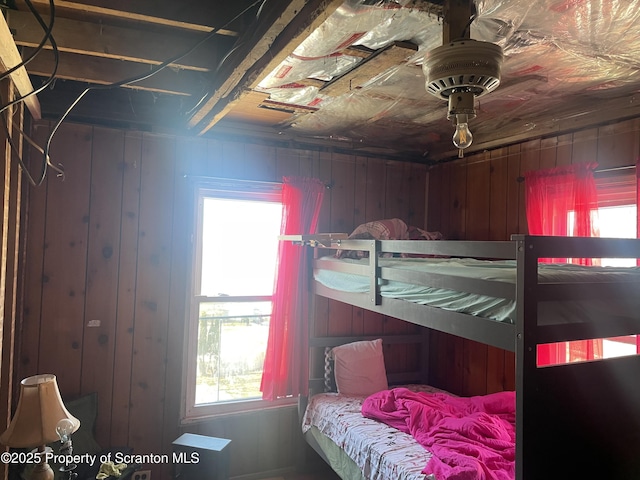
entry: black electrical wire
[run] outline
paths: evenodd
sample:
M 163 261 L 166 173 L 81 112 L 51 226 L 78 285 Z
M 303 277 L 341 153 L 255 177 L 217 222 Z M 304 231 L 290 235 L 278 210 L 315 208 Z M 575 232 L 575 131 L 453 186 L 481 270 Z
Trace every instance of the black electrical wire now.
M 247 12 L 260 3 L 264 4 L 266 0 L 257 0 L 244 9 L 230 20 L 220 27 L 216 27 L 209 31 L 206 36 L 197 42 L 191 47 L 185 51 L 153 67 L 148 73 L 136 76 L 106 85 L 92 85 L 83 90 L 71 104 L 54 126 L 47 139 L 43 153 L 46 162 L 51 165 L 48 161 L 51 142 L 55 134 L 61 125 L 73 109 L 88 92 L 92 90 L 106 90 L 121 87 L 142 81 L 154 75 L 171 64 L 178 61 L 192 52 L 215 35 L 221 30 L 227 27 Z M 41 182 L 46 174 L 45 168 Z
M 53 0 L 49 0 L 50 10 L 50 19 L 49 24 L 45 30 L 45 34 L 41 41 L 32 54 L 18 64 L 0 74 L 0 80 L 5 78 L 15 71 L 25 66 L 41 52 L 51 35 L 54 24 L 55 14 L 55 6 Z M 33 15 L 37 18 L 39 15 L 37 11 L 29 0 L 24 0 Z
M 5 115 L 6 114 L 0 114 L 4 131 L 11 148 L 12 152 L 15 156 L 23 172 L 26 176 L 28 180 L 32 185 L 37 186 L 36 182 L 33 178 L 23 160 L 18 149 L 13 140 L 12 135 L 8 127 L 7 121 Z
M 470 28 L 473 22 L 476 20 L 477 16 L 475 15 L 471 15 L 470 19 L 469 19 L 464 28 L 461 37 L 462 39 L 469 38 L 470 34 Z
M 36 95 L 45 89 L 54 81 L 57 71 L 59 63 L 59 52 L 54 38 L 50 31 L 48 34 L 48 39 L 52 47 L 54 54 L 54 67 L 52 72 L 46 81 L 38 88 L 0 107 L 0 113 L 4 111 L 8 108 L 16 104 L 21 102 L 29 96 Z M 46 33 L 48 28 L 48 27 L 33 6 L 29 0 L 24 0 L 32 11 L 38 22 Z
M 45 33 L 40 43 L 31 55 L 20 63 L 0 75 L 0 80 L 5 78 L 18 69 L 23 67 L 42 51 L 47 41 L 51 43 L 54 54 L 54 69 L 45 83 L 39 88 L 34 90 L 23 96 L 19 97 L 8 103 L 0 107 L 0 114 L 5 132 L 13 153 L 16 157 L 19 164 L 29 182 L 35 186 L 39 186 L 43 180 L 48 166 L 58 172 L 58 176 L 64 177 L 64 173 L 63 169 L 50 163 L 50 157 L 44 154 L 44 150 L 23 131 L 16 125 L 23 138 L 27 140 L 30 144 L 44 155 L 43 159 L 42 172 L 39 181 L 35 180 L 28 170 L 13 140 L 12 135 L 8 128 L 5 110 L 21 102 L 28 97 L 39 93 L 49 86 L 55 78 L 59 62 L 59 54 L 56 43 L 52 35 L 55 17 L 55 6 L 53 0 L 49 0 L 50 10 L 50 16 L 49 25 L 46 24 L 33 5 L 30 0 L 25 0 L 25 2 Z
M 8 127 L 7 114 L 5 110 L 5 113 L 0 113 L 0 117 L 2 121 L 4 131 L 11 148 L 12 152 L 15 156 L 23 172 L 30 183 L 34 186 L 38 186 L 40 185 L 33 177 L 26 166 L 10 131 Z M 30 145 L 41 153 L 44 153 L 43 148 L 39 146 L 36 142 L 23 131 L 19 124 L 14 121 L 12 124 L 14 128 L 18 131 L 23 139 L 27 141 Z M 59 166 L 55 166 L 48 161 L 43 164 L 43 170 L 48 165 L 56 171 L 58 177 L 64 178 L 64 170 Z M 0 97 L 0 103 L 2 100 L 1 95 Z

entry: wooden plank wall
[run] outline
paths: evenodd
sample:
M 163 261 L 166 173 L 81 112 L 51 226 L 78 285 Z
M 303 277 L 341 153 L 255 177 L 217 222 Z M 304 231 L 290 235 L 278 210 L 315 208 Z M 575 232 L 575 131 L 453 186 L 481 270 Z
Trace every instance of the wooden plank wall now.
M 428 176 L 428 230 L 439 230 L 450 239 L 479 240 L 508 240 L 512 233 L 527 233 L 525 208 L 524 183 L 517 180 L 527 171 L 547 168 L 579 162 L 597 162 L 600 169 L 606 169 L 634 165 L 640 154 L 640 119 L 636 119 L 550 138 L 540 139 L 470 155 L 464 159 L 438 165 L 430 169 Z M 515 388 L 514 357 L 512 353 L 434 331 L 431 336 L 430 361 L 430 379 L 436 385 L 461 395 L 476 395 Z
M 56 373 L 63 398 L 70 399 L 94 391 L 98 393 L 97 441 L 103 446 L 128 445 L 139 453 L 170 453 L 170 443 L 184 431 L 231 438 L 231 476 L 239 476 L 294 466 L 299 433 L 295 407 L 222 417 L 179 428 L 186 279 L 189 256 L 188 242 L 189 190 L 185 175 L 199 175 L 279 182 L 283 175 L 316 176 L 331 186 L 325 196 L 320 223 L 320 231 L 349 232 L 361 222 L 397 216 L 416 226 L 424 227 L 426 166 L 355 155 L 198 138 L 192 139 L 64 123 L 52 142 L 52 161 L 63 163 L 66 171 L 64 183 L 51 174 L 42 187 L 29 189 L 24 303 L 18 369 L 20 378 L 37 373 Z M 352 333 L 415 332 L 418 327 L 326 301 L 320 306 L 322 334 L 337 335 Z M 390 370 L 416 369 L 417 352 L 388 349 Z M 32 133 L 40 144 L 45 142 L 50 126 L 38 123 Z M 169 478 L 169 466 L 153 468 L 153 478 Z M 32 151 L 34 165 L 40 157 Z
M 13 397 L 16 390 L 16 383 L 14 379 L 14 360 L 16 313 L 19 307 L 19 291 L 21 286 L 18 274 L 19 254 L 21 247 L 21 237 L 20 221 L 23 203 L 22 176 L 21 170 L 8 142 L 7 131 L 11 132 L 13 141 L 19 156 L 22 149 L 22 143 L 15 127 L 23 128 L 24 106 L 20 104 L 9 108 L 5 111 L 7 130 L 0 128 L 0 151 L 3 157 L 3 167 L 0 171 L 0 184 L 2 188 L 0 195 L 0 338 L 0 432 L 4 431 L 10 422 Z M 7 80 L 0 83 L 0 103 L 3 104 L 15 98 L 15 93 Z M 6 478 L 8 465 L 4 462 L 0 464 L 0 478 Z

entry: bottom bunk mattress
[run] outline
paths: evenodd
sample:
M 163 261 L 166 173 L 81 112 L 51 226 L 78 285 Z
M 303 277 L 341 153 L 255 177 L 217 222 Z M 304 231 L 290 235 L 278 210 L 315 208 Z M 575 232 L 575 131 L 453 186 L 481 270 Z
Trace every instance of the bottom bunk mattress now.
M 303 419 L 302 428 L 306 437 L 311 436 L 321 448 L 331 467 L 345 480 L 356 480 L 360 478 L 367 480 L 435 480 L 435 477 L 424 475 L 422 471 L 431 457 L 430 453 L 413 439 L 411 435 L 374 420 L 363 417 L 361 410 L 366 396 L 353 396 L 335 393 L 323 393 L 313 396 L 310 400 Z M 420 385 L 411 385 L 411 390 L 433 393 L 443 391 L 433 387 Z
M 319 394 L 311 398 L 303 419 L 302 429 L 308 442 L 320 449 L 331 467 L 345 480 L 441 480 L 453 478 L 469 480 L 513 478 L 515 449 L 515 398 L 513 392 L 503 392 L 482 397 L 456 397 L 433 387 L 412 385 L 377 393 L 369 397 L 362 397 L 332 393 Z

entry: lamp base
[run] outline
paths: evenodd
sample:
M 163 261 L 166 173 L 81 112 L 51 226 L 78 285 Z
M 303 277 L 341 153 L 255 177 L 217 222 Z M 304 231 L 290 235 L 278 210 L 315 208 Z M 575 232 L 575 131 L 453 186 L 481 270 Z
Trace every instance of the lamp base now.
M 42 462 L 37 464 L 34 468 L 31 473 L 30 480 L 54 480 L 54 473 L 51 467 L 46 462 Z

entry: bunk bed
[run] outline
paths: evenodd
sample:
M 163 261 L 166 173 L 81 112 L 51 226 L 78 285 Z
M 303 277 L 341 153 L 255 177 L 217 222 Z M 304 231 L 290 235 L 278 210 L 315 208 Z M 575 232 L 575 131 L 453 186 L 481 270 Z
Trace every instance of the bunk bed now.
M 640 268 L 580 267 L 568 266 L 569 274 L 538 260 L 549 258 L 640 258 L 640 240 L 513 235 L 511 241 L 478 242 L 474 241 L 352 240 L 341 234 L 287 236 L 283 239 L 314 248 L 312 294 L 360 307 L 426 327 L 515 352 L 516 364 L 515 476 L 517 480 L 581 478 L 640 479 L 640 354 L 593 361 L 541 367 L 537 365 L 537 345 L 558 342 L 626 336 L 640 334 Z M 404 296 L 407 284 L 440 292 L 463 293 L 480 300 L 493 299 L 492 308 L 475 310 L 471 301 L 470 307 L 430 305 L 411 290 Z M 481 262 L 499 266 L 499 274 L 464 276 L 448 267 L 452 263 L 472 264 L 471 271 Z M 361 260 L 335 260 L 335 249 L 361 252 Z M 332 340 L 310 338 L 310 349 L 321 347 L 328 351 Z M 427 271 L 405 266 L 420 261 L 437 267 Z M 309 439 L 310 444 L 319 450 L 317 439 Z M 357 285 L 350 287 L 348 280 L 354 279 Z M 339 279 L 329 286 L 331 276 Z M 335 339 L 336 344 L 351 340 Z

